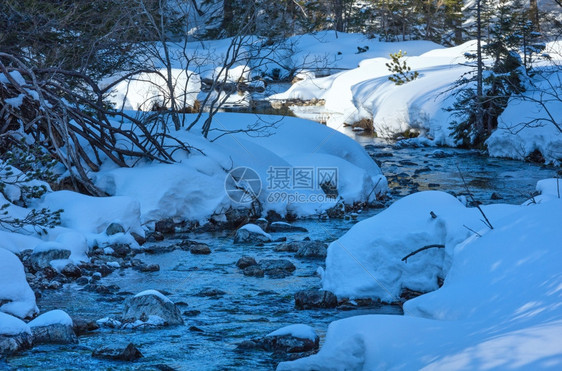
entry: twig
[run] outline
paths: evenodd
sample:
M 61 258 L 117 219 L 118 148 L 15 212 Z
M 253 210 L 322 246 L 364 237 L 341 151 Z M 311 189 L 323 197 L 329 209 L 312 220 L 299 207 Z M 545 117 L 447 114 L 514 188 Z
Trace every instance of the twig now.
M 445 248 L 445 245 L 439 244 L 430 244 L 432 245 L 427 245 L 407 255 L 400 260 L 403 261 L 407 263 L 407 259 L 412 256 L 422 251 L 432 248 Z
M 491 229 L 494 229 L 491 223 L 481 208 L 479 204 L 475 199 L 472 193 L 469 189 L 464 177 L 457 163 L 457 164 L 455 164 L 467 192 L 472 202 L 476 207 L 479 211 L 485 220 L 484 223 L 486 225 Z
M 464 227 L 475 234 L 479 237 L 482 237 L 479 233 L 467 226 L 463 224 L 463 228 Z

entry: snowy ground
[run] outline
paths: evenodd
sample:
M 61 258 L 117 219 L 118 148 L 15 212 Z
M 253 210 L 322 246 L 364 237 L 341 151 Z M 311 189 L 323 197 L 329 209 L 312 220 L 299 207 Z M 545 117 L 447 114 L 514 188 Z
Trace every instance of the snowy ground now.
M 562 234 L 559 223 L 562 217 L 562 204 L 555 178 L 540 182 L 538 187 L 543 193 L 536 203 L 519 207 L 496 205 L 503 215 L 487 213 L 495 229 L 484 228 L 451 248 L 452 264 L 442 288 L 404 303 L 404 317 L 371 315 L 354 317 L 334 322 L 330 325 L 324 345 L 319 353 L 310 357 L 279 365 L 278 370 L 414 369 L 559 369 L 562 365 L 562 276 L 559 263 L 562 258 L 559 247 Z M 428 207 L 418 200 L 432 201 L 432 193 L 421 193 L 401 200 L 402 204 L 410 205 L 413 211 L 427 211 Z M 347 274 L 382 287 L 389 283 L 362 276 L 361 268 L 352 272 L 344 267 L 336 267 L 331 269 L 345 269 Z M 394 250 L 393 245 L 365 246 L 356 249 L 355 253 L 369 254 L 370 250 Z M 373 238 L 361 228 L 353 228 L 348 234 L 363 242 Z M 444 224 L 454 223 L 456 216 L 446 215 Z M 386 223 L 402 226 L 400 219 L 395 218 Z M 409 259 L 437 260 L 431 255 L 425 258 L 413 256 Z M 364 222 L 374 224 L 384 213 Z M 422 225 L 425 221 L 418 221 L 410 230 Z M 423 272 L 419 271 L 416 276 L 424 279 Z M 409 237 L 401 241 L 409 243 Z
M 448 49 L 428 41 L 383 42 L 360 35 L 326 31 L 313 34 L 295 36 L 273 46 L 263 45 L 263 40 L 251 36 L 243 40 L 240 54 L 234 66 L 225 73 L 219 63 L 227 54 L 234 39 L 227 39 L 194 43 L 170 43 L 171 71 L 176 98 L 180 107 L 192 107 L 196 101 L 203 102 L 209 93 L 202 91 L 201 81 L 208 81 L 222 75 L 229 84 L 243 82 L 251 87 L 264 86 L 265 93 L 238 92 L 227 97 L 226 106 L 250 107 L 252 100 L 265 98 L 271 101 L 314 100 L 324 102 L 322 107 L 291 106 L 297 116 L 327 122 L 328 126 L 338 129 L 345 124 L 353 124 L 365 119 L 372 121 L 374 130 L 379 137 L 392 137 L 413 129 L 430 138 L 437 144 L 454 146 L 455 142 L 450 136 L 449 124 L 455 119 L 444 109 L 452 106 L 455 99 L 452 95 L 454 82 L 472 69 L 466 65 L 465 53 L 474 54 L 477 42 L 473 41 Z M 499 129 L 487 143 L 490 155 L 522 159 L 538 149 L 548 162 L 557 163 L 562 156 L 562 133 L 552 122 L 560 127 L 559 116 L 560 97 L 556 93 L 544 95 L 544 90 L 557 91 L 562 87 L 560 67 L 551 72 L 549 65 L 559 66 L 562 59 L 561 42 L 550 42 L 545 50 L 552 58 L 551 62 L 539 61 L 534 72 L 539 72 L 530 82 L 528 91 L 520 97 L 513 97 L 499 121 Z M 170 106 L 167 90 L 161 76 L 144 74 L 116 85 L 110 99 L 118 108 L 149 110 L 155 105 Z M 386 64 L 390 61 L 389 54 L 401 50 L 407 53 L 405 60 L 410 68 L 419 73 L 418 79 L 399 86 L 388 80 L 390 73 Z M 272 79 L 287 79 L 293 76 L 303 79 L 282 93 L 269 83 Z M 162 61 L 149 60 L 163 75 L 168 74 Z M 193 56 L 186 66 L 184 53 Z

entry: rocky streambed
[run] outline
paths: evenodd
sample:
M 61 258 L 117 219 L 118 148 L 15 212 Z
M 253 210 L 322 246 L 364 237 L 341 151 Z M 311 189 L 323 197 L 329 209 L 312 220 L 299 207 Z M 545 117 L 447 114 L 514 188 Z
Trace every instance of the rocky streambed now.
M 41 261 L 23 257 L 30 271 L 28 278 L 38 296 L 38 305 L 44 313 L 52 309 L 63 309 L 73 318 L 78 340 L 60 344 L 47 343 L 0 361 L 0 368 L 75 369 L 186 369 L 271 369 L 280 361 L 308 354 L 315 351 L 331 321 L 349 316 L 370 313 L 402 314 L 400 306 L 382 305 L 368 301 L 347 301 L 321 291 L 317 268 L 324 265 L 325 246 L 343 234 L 357 222 L 380 211 L 386 205 L 380 204 L 378 209 L 369 209 L 345 218 L 298 220 L 289 227 L 283 225 L 269 226 L 270 240 L 236 236 L 236 231 L 225 230 L 214 232 L 155 235 L 143 244 L 144 251 L 136 252 L 122 246 L 92 252 L 90 263 L 68 268 L 60 274 L 41 266 Z M 392 201 L 412 192 L 431 189 L 451 192 L 469 202 L 491 203 L 496 202 L 520 203 L 529 197 L 537 180 L 555 176 L 558 168 L 489 158 L 473 151 L 427 147 L 403 147 L 359 137 L 374 160 L 378 162 L 389 181 Z M 283 336 L 274 339 L 265 335 L 282 327 L 298 323 L 311 325 L 319 339 L 309 341 Z M 132 304 L 145 309 L 149 307 L 168 308 L 168 326 L 140 310 L 131 309 Z M 157 290 L 168 299 L 148 299 L 135 303 L 135 295 L 146 290 Z

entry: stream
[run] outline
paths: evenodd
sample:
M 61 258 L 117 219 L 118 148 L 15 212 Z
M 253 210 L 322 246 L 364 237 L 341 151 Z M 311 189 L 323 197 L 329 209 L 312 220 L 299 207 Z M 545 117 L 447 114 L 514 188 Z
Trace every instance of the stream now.
M 52 309 L 63 309 L 72 316 L 95 320 L 103 317 L 120 315 L 126 298 L 145 289 L 159 289 L 180 306 L 186 325 L 168 328 L 141 330 L 101 329 L 81 337 L 78 345 L 43 345 L 8 359 L 7 365 L 17 369 L 76 369 L 87 370 L 110 369 L 166 369 L 163 365 L 179 370 L 265 370 L 274 368 L 281 356 L 263 351 L 237 350 L 236 345 L 241 341 L 262 336 L 288 324 L 303 323 L 312 326 L 320 336 L 322 342 L 329 323 L 338 319 L 367 313 L 402 314 L 401 307 L 383 306 L 352 310 L 332 309 L 299 311 L 294 308 L 293 294 L 301 289 L 320 288 L 320 281 L 316 273 L 317 267 L 325 265 L 322 259 L 299 260 L 291 253 L 273 251 L 274 243 L 267 243 L 263 246 L 233 245 L 233 231 L 216 233 L 181 234 L 157 243 L 167 245 L 186 238 L 207 243 L 213 252 L 209 255 L 193 255 L 187 251 L 179 250 L 157 255 L 140 254 L 135 257 L 147 263 L 159 264 L 161 271 L 144 273 L 131 269 L 121 269 L 100 280 L 103 285 L 119 285 L 120 293 L 107 295 L 81 291 L 82 287 L 72 283 L 58 290 L 45 290 L 37 304 L 43 313 Z M 388 179 L 391 190 L 391 202 L 415 191 L 440 190 L 466 196 L 467 187 L 477 200 L 483 203 L 503 202 L 519 204 L 528 198 L 538 180 L 556 175 L 557 168 L 516 161 L 489 158 L 476 151 L 429 147 L 396 147 L 391 143 L 364 136 L 356 136 L 351 130 L 346 133 L 361 143 L 378 163 Z M 305 237 L 330 242 L 342 235 L 357 222 L 374 215 L 383 209 L 368 209 L 359 214 L 358 220 L 298 220 L 293 224 L 307 228 L 308 233 L 273 233 L 274 238 L 285 237 L 289 240 L 301 240 Z M 235 264 L 242 255 L 250 255 L 259 260 L 267 258 L 291 260 L 297 268 L 293 275 L 281 279 L 245 277 Z M 133 342 L 145 356 L 134 363 L 123 363 L 91 358 L 92 350 L 109 345 L 126 345 Z M 197 296 L 205 288 L 222 290 L 225 294 L 214 296 Z

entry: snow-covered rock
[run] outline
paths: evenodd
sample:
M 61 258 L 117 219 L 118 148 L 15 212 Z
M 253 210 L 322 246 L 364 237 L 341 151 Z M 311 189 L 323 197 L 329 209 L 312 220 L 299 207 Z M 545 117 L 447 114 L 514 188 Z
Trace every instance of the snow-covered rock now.
M 245 341 L 239 344 L 239 348 L 244 348 L 249 349 L 256 348 L 268 351 L 275 352 L 298 353 L 311 351 L 319 348 L 319 338 L 313 328 L 307 325 L 301 324 L 294 324 L 279 329 L 268 334 L 264 337 Z
M 393 302 L 400 301 L 400 294 L 404 288 L 420 292 L 429 292 L 438 288 L 438 278 L 444 278 L 449 270 L 454 247 L 473 233 L 464 226 L 477 231 L 485 227 L 481 221 L 482 217 L 476 208 L 467 208 L 454 197 L 444 192 L 428 191 L 414 194 L 399 200 L 382 212 L 353 226 L 345 235 L 330 244 L 326 261 L 326 269 L 323 273 L 323 288 L 334 293 L 339 297 L 380 299 L 385 302 Z M 484 208 L 492 223 L 500 216 L 513 211 L 516 207 L 491 205 Z M 440 245 L 445 247 L 428 249 L 411 257 L 406 261 L 401 260 L 409 254 L 427 245 Z
M 33 251 L 29 258 L 29 262 L 32 269 L 39 271 L 47 267 L 51 266 L 51 262 L 55 260 L 64 260 L 65 265 L 67 260 L 70 256 L 72 252 L 62 244 L 53 240 L 48 242 L 44 242 L 36 246 Z
M 158 291 L 154 290 L 146 290 L 126 300 L 122 316 L 123 322 L 135 324 L 138 321 L 152 325 L 158 326 L 169 325 L 182 325 L 184 322 L 178 309 L 172 301 Z
M 17 256 L 7 250 L 0 248 L 0 312 L 4 312 L 20 318 L 25 318 L 32 317 L 39 311 L 36 305 L 35 295 L 27 282 L 23 265 Z
M 12 354 L 22 350 L 28 349 L 32 347 L 32 336 L 30 327 L 23 321 L 17 318 L 2 312 L 0 312 L 0 356 L 8 354 Z
M 494 229 L 481 233 L 481 237 L 474 235 L 455 246 L 452 266 L 443 286 L 438 290 L 404 303 L 404 316 L 370 315 L 353 317 L 333 322 L 329 327 L 325 343 L 317 355 L 279 365 L 277 370 L 409 369 L 558 369 L 562 361 L 562 277 L 560 271 L 562 230 L 559 226 L 562 215 L 562 201 L 555 199 L 548 202 L 515 208 L 512 213 L 494 220 Z
M 237 230 L 234 239 L 234 243 L 259 243 L 268 242 L 272 241 L 272 237 L 261 229 L 258 225 L 254 224 L 246 224 Z
M 29 323 L 33 336 L 33 340 L 34 344 L 69 344 L 78 342 L 76 335 L 73 328 L 73 321 L 67 313 L 61 310 L 53 310 L 40 315 Z

